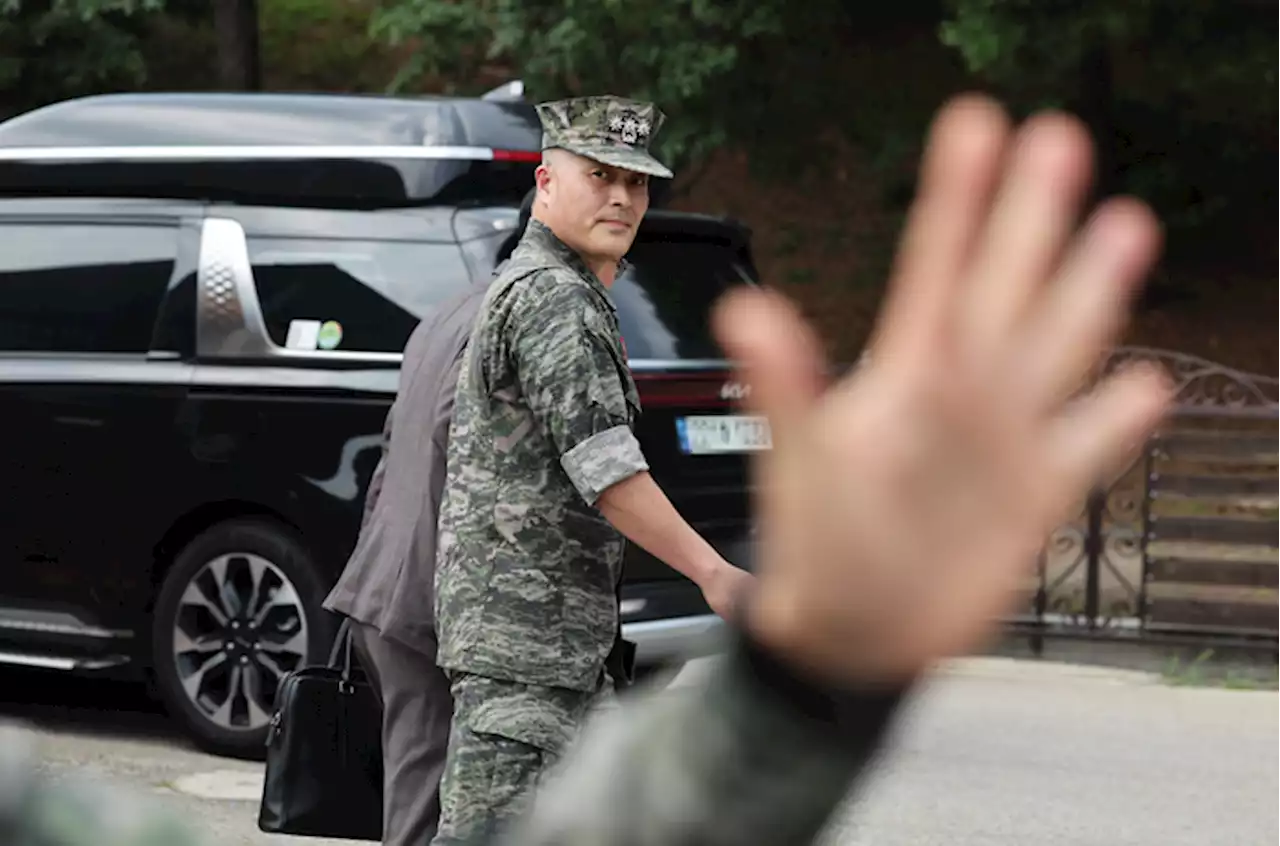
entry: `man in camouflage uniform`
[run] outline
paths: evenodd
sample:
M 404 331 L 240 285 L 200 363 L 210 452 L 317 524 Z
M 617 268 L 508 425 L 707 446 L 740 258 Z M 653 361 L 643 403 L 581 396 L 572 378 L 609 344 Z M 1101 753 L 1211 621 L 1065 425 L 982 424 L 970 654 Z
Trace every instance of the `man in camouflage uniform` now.
M 531 220 L 504 269 L 490 285 L 462 362 L 448 447 L 448 473 L 441 507 L 436 589 L 439 665 L 449 673 L 455 710 L 441 790 L 442 819 L 435 844 L 458 843 L 490 830 L 516 810 L 547 765 L 554 761 L 591 708 L 611 688 L 611 676 L 628 676 L 619 629 L 618 595 L 625 535 L 699 584 L 714 611 L 725 614 L 746 574 L 725 562 L 678 514 L 653 481 L 633 431 L 640 409 L 609 291 L 648 205 L 648 179 L 672 175 L 647 149 L 665 118 L 653 104 L 601 95 L 541 104 L 544 158 L 538 170 Z

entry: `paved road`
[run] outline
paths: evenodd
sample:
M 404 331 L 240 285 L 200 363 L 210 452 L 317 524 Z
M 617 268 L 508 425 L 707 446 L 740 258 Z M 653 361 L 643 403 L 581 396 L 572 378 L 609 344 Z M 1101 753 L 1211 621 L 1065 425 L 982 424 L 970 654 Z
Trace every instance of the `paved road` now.
M 1280 745 L 1277 693 L 1164 687 L 1136 674 L 981 658 L 939 675 L 907 711 L 888 753 L 832 831 L 826 846 L 1004 846 L 1204 846 L 1260 846 L 1277 843 L 1277 751 Z M 48 768 L 55 773 L 82 771 L 125 784 L 182 808 L 218 844 L 289 846 L 343 842 L 266 836 L 256 831 L 254 795 L 260 783 L 260 767 L 198 754 L 173 733 L 162 716 L 135 692 L 6 673 L 0 679 L 0 715 L 34 721 L 43 737 Z M 229 798 L 201 798 L 191 794 L 213 791 Z
M 938 680 L 920 699 L 900 728 L 895 746 L 860 797 L 852 822 L 839 826 L 841 846 L 931 846 L 935 844 L 1007 846 L 1260 846 L 1277 842 L 1278 694 L 1165 687 L 1137 677 L 1093 671 L 1062 672 L 1050 667 L 1018 665 L 1012 672 L 1000 662 L 980 662 L 978 671 Z

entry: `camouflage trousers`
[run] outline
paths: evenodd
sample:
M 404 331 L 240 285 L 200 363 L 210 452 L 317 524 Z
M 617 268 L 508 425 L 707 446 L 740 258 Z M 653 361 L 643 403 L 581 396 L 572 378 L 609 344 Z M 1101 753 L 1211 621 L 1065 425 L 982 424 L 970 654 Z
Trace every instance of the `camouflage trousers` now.
M 467 846 L 493 842 L 497 832 L 526 809 L 527 803 L 545 775 L 554 767 L 591 712 L 612 702 L 612 686 L 606 675 L 597 691 L 589 692 L 509 682 L 461 672 L 450 672 L 451 690 L 455 702 L 446 762 L 440 789 L 441 815 L 438 831 L 430 846 Z

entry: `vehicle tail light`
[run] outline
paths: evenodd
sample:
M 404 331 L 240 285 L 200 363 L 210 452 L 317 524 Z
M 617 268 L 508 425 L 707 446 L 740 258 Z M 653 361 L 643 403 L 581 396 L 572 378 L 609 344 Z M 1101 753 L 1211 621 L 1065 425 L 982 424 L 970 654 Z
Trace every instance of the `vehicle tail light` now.
M 493 150 L 493 161 L 500 161 L 530 163 L 540 163 L 542 159 L 542 153 L 538 151 L 504 150 Z
M 658 373 L 632 372 L 643 407 L 648 408 L 677 407 L 707 409 L 723 409 L 731 407 L 744 399 L 743 389 L 727 370 L 695 373 Z

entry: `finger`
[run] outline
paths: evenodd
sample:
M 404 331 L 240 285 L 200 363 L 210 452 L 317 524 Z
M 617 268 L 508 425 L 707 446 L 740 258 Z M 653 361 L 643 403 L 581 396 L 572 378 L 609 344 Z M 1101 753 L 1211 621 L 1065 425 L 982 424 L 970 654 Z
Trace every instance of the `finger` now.
M 729 357 L 742 368 L 744 380 L 752 387 L 746 405 L 769 418 L 774 440 L 784 439 L 799 426 L 798 422 L 823 391 L 824 358 L 817 336 L 790 302 L 777 293 L 754 290 L 731 292 L 720 299 L 712 314 L 713 331 Z
M 1017 137 L 1005 177 L 997 195 L 990 218 L 973 258 L 971 283 L 962 291 L 960 325 L 963 349 L 979 362 L 987 361 L 1008 347 L 1015 329 L 1046 284 L 1075 225 L 1091 171 L 1091 149 L 1087 133 L 1079 122 L 1064 115 L 1050 114 L 1031 119 Z
M 960 97 L 942 110 L 932 128 L 922 164 L 919 191 L 907 218 L 885 304 L 871 347 L 877 358 L 896 360 L 910 358 L 926 366 L 942 337 L 943 320 L 954 304 L 955 288 L 984 220 L 1009 133 L 1009 121 L 998 104 L 981 96 Z
M 1048 451 L 1050 470 L 1047 478 L 1056 482 L 1056 488 L 1049 493 L 1055 505 L 1063 508 L 1079 499 L 1089 488 L 1110 477 L 1132 456 L 1135 444 L 1141 444 L 1148 439 L 1166 412 L 1173 394 L 1172 386 L 1162 370 L 1150 364 L 1136 364 L 1123 369 L 1106 380 L 1090 395 L 1053 421 L 1045 447 Z
M 1073 394 L 1105 348 L 1115 342 L 1128 320 L 1128 308 L 1159 251 L 1160 233 L 1158 222 L 1146 206 L 1134 200 L 1115 200 L 1100 208 L 1071 249 L 1060 275 L 1025 326 L 1018 363 L 1018 381 L 1038 408 L 1048 412 Z

